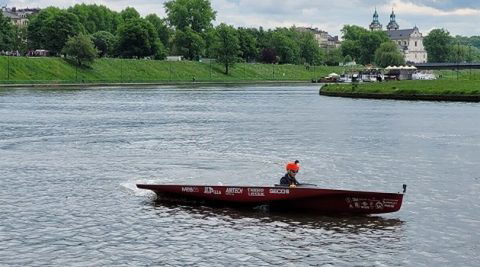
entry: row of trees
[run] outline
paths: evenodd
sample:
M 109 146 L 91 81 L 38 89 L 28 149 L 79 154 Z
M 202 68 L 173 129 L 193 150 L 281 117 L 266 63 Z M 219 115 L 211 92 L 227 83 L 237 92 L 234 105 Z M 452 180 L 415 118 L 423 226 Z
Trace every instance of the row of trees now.
M 466 37 L 458 36 L 452 37 L 448 31 L 444 29 L 434 29 L 425 37 L 424 42 L 425 47 L 428 53 L 428 62 L 472 62 L 480 60 L 480 36 Z
M 337 65 L 341 62 L 355 61 L 361 64 L 374 64 L 381 66 L 405 64 L 404 60 L 395 43 L 391 42 L 385 32 L 368 30 L 359 26 L 347 25 L 342 28 L 343 42 L 340 48 L 322 49 L 311 32 L 299 30 L 295 27 L 266 30 L 262 28 L 235 28 L 222 23 L 214 28 L 212 23 L 216 17 L 216 12 L 212 8 L 209 0 L 169 0 L 164 5 L 167 16 L 163 19 L 154 14 L 143 17 L 133 8 L 129 7 L 120 12 L 113 11 L 104 6 L 81 4 L 65 9 L 50 7 L 31 17 L 27 28 L 16 27 L 0 14 L 0 50 L 24 50 L 47 49 L 54 55 L 69 55 L 74 57 L 79 64 L 87 63 L 97 56 L 102 57 L 145 58 L 163 59 L 167 55 L 181 55 L 186 59 L 197 60 L 203 57 L 216 58 L 224 64 L 227 74 L 232 64 L 239 61 L 290 64 L 318 64 Z M 433 30 L 425 39 L 425 45 L 431 62 L 460 61 L 472 61 L 480 54 L 472 44 L 480 44 L 480 38 L 452 37 L 444 30 Z M 83 57 L 85 61 L 79 59 Z
M 237 28 L 223 24 L 213 27 L 212 23 L 216 15 L 208 0 L 171 0 L 164 4 L 167 16 L 163 20 L 154 13 L 142 18 L 136 10 L 130 7 L 120 12 L 112 11 L 104 6 L 80 4 L 67 9 L 48 7 L 30 18 L 29 26 L 21 33 L 15 32 L 15 28 L 3 17 L 0 21 L 9 27 L 2 27 L 2 50 L 24 50 L 47 49 L 51 55 L 71 54 L 74 49 L 64 46 L 74 37 L 88 45 L 90 39 L 100 58 L 105 56 L 131 58 L 148 58 L 163 59 L 167 54 L 180 55 L 187 59 L 197 60 L 203 57 L 217 58 L 226 64 L 237 61 L 275 63 L 339 64 L 336 54 L 340 55 L 339 51 L 325 51 L 320 48 L 312 33 L 299 31 L 295 28 L 281 28 L 266 31 L 261 28 Z M 84 49 L 85 52 L 93 49 Z

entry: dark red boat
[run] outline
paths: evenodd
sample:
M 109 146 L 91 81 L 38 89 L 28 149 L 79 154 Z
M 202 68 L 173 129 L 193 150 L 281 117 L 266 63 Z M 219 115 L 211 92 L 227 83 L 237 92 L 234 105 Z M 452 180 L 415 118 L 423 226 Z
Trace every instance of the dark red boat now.
M 403 193 L 388 193 L 355 191 L 324 189 L 318 188 L 313 185 L 304 185 L 296 187 L 279 186 L 271 187 L 241 186 L 211 186 L 189 185 L 167 185 L 137 184 L 137 188 L 152 190 L 157 194 L 158 200 L 182 200 L 203 202 L 209 204 L 215 204 L 245 207 L 264 207 L 275 210 L 289 210 L 307 212 L 333 214 L 375 214 L 395 212 L 401 208 L 404 194 L 406 190 L 406 184 L 403 188 Z

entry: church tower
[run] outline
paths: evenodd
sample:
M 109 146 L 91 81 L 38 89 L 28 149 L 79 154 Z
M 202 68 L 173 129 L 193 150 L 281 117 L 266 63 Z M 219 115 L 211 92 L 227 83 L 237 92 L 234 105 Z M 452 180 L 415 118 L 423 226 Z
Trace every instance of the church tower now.
M 378 17 L 379 19 L 379 16 L 376 9 L 375 8 L 375 12 L 373 16 L 373 20 L 369 27 L 372 31 L 381 31 L 383 27 L 380 23 Z
M 399 26 L 397 22 L 396 21 L 396 16 L 393 10 L 392 11 L 392 12 L 390 16 L 390 21 L 388 25 L 387 26 L 387 30 L 390 31 L 398 30 L 399 28 Z

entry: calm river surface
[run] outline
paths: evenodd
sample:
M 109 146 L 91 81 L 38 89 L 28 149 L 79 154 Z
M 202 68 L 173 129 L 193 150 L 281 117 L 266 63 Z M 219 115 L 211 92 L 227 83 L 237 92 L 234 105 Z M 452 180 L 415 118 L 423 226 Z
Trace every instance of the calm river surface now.
M 472 266 L 480 264 L 480 104 L 458 103 L 360 100 L 319 96 L 317 86 L 255 86 L 219 87 L 186 88 L 169 87 L 101 88 L 80 90 L 0 89 L 0 265 L 9 266 L 79 265 L 83 266 L 102 265 L 286 265 L 436 266 L 443 265 Z M 194 207 L 155 203 L 154 194 L 134 188 L 137 182 L 195 184 L 272 185 L 283 175 L 284 162 L 296 159 L 301 161 L 302 169 L 298 176 L 301 182 L 314 183 L 326 188 L 399 192 L 403 183 L 409 184 L 402 209 L 397 213 L 365 217 L 329 217 Z

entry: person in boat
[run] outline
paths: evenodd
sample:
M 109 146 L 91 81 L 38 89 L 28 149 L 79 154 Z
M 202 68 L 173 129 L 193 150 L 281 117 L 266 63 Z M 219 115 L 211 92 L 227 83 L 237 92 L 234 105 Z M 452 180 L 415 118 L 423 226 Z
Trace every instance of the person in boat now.
M 280 185 L 295 187 L 300 184 L 296 179 L 296 175 L 298 172 L 300 168 L 299 162 L 297 159 L 295 162 L 291 162 L 286 165 L 286 169 L 287 173 L 280 179 Z

